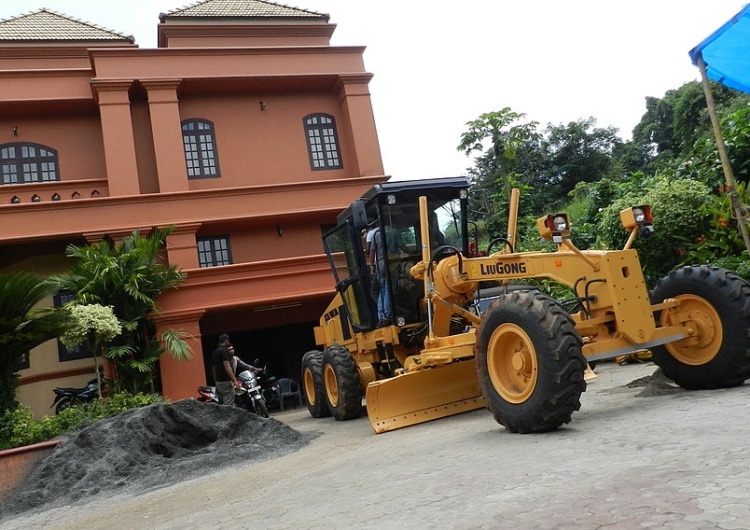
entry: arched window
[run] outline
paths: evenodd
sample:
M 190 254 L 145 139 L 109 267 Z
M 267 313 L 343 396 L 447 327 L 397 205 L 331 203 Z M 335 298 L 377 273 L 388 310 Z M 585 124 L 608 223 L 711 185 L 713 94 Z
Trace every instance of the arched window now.
M 207 120 L 191 119 L 182 122 L 183 142 L 187 166 L 188 178 L 214 178 L 220 176 L 216 151 L 215 133 L 213 124 Z
M 304 117 L 304 127 L 307 140 L 310 163 L 313 170 L 339 169 L 343 167 L 340 156 L 336 129 L 335 120 L 332 116 L 325 114 L 315 114 Z
M 2 176 L 1 184 L 12 184 L 55 181 L 59 180 L 59 167 L 57 151 L 42 145 L 30 143 L 10 143 L 0 145 L 0 165 Z

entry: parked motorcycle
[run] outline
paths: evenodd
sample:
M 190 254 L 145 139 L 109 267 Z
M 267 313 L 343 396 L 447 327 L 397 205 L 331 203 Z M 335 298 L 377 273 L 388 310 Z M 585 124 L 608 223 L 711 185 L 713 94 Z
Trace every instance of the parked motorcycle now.
M 217 394 L 215 386 L 199 386 L 198 389 L 199 397 L 197 398 L 200 402 L 221 404 Z
M 59 414 L 62 411 L 73 406 L 91 402 L 98 398 L 97 380 L 93 379 L 88 382 L 87 387 L 79 388 L 71 388 L 55 387 L 53 390 L 56 396 L 50 408 L 55 407 L 55 415 Z
M 265 418 L 269 418 L 268 407 L 263 392 L 255 372 L 251 370 L 244 370 L 237 376 L 241 383 L 241 388 L 236 390 L 235 405 L 246 409 Z M 197 399 L 202 402 L 221 404 L 221 402 L 214 386 L 198 386 L 199 397 Z
M 258 380 L 261 387 L 263 396 L 265 399 L 268 410 L 275 410 L 280 408 L 279 397 L 279 390 L 278 379 L 274 376 L 268 374 L 267 365 L 263 365 L 263 370 L 257 373 Z M 261 366 L 261 360 L 257 359 L 254 363 L 255 366 Z
M 239 373 L 238 378 L 242 384 L 240 389 L 236 391 L 236 401 L 238 406 L 243 406 L 248 410 L 265 418 L 269 418 L 267 404 L 260 385 L 255 371 L 251 370 L 245 370 Z

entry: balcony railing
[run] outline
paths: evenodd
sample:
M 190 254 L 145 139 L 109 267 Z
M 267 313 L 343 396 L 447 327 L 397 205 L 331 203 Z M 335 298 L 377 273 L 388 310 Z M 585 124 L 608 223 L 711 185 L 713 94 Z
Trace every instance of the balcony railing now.
M 89 198 L 107 197 L 109 193 L 107 178 L 101 179 L 66 181 L 57 181 L 32 183 L 0 185 L 0 206 L 9 205 L 56 201 L 65 201 Z

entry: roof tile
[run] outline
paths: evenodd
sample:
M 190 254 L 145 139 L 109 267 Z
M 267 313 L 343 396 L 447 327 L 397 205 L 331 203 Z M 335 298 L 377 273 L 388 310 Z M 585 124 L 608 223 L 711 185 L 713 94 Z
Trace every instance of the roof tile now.
M 319 18 L 327 22 L 329 15 L 289 6 L 260 0 L 202 0 L 193 4 L 166 13 L 164 17 L 168 18 L 175 17 L 226 17 L 239 18 L 248 17 L 257 18 L 261 17 L 274 18 Z
M 37 11 L 16 17 L 0 20 L 0 42 L 17 41 L 32 42 L 36 41 L 43 42 L 55 41 L 60 42 L 100 41 L 117 42 L 125 41 L 132 44 L 134 41 L 133 37 L 124 35 L 89 23 L 66 16 L 48 9 L 44 8 Z

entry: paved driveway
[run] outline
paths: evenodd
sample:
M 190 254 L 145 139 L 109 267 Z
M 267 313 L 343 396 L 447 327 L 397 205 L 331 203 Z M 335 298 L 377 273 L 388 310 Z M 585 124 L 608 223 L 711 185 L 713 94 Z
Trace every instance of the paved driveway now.
M 466 529 L 563 530 L 663 528 L 685 530 L 750 529 L 750 470 L 745 447 L 750 439 L 750 385 L 719 391 L 686 392 L 681 389 L 650 397 L 636 397 L 643 388 L 628 388 L 625 384 L 654 372 L 652 364 L 626 365 L 600 364 L 597 378 L 582 397 L 582 408 L 567 427 L 542 435 L 508 434 L 484 409 L 375 436 L 366 418 L 348 422 L 312 418 L 300 409 L 275 416 L 302 432 L 320 431 L 324 434 L 300 451 L 277 459 L 247 466 L 149 493 L 141 497 L 118 497 L 86 506 L 48 512 L 9 521 L 3 528 L 110 529 L 185 529 L 189 528 L 236 529 Z

